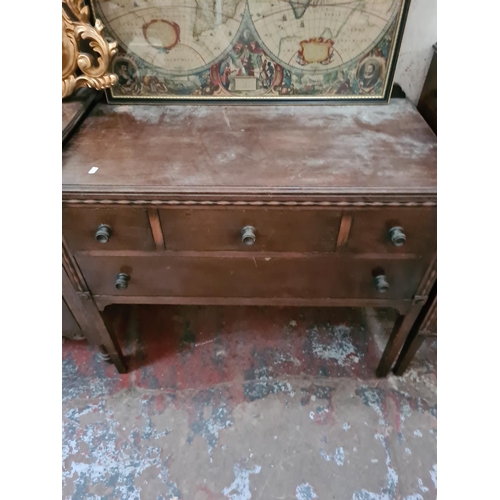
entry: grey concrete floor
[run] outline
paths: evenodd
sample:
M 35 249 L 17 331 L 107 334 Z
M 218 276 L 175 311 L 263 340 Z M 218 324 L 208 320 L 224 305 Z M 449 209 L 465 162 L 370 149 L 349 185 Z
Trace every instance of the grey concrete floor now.
M 424 500 L 436 498 L 437 467 L 436 462 L 436 342 L 426 342 L 404 376 L 376 379 L 373 373 L 395 318 L 391 311 L 347 309 L 155 307 L 114 308 L 109 312 L 130 359 L 131 372 L 119 376 L 113 367 L 100 362 L 96 349 L 81 341 L 63 341 L 63 498 L 70 499 L 309 500 L 313 499 L 344 500 Z

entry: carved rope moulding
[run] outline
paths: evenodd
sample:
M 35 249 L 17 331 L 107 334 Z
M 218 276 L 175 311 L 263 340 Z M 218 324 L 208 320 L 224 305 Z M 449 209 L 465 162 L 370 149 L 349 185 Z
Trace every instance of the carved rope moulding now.
M 371 202 L 355 201 L 252 201 L 233 201 L 221 200 L 217 201 L 207 200 L 114 200 L 74 199 L 63 200 L 63 204 L 103 205 L 134 205 L 157 206 L 176 206 L 180 205 L 191 206 L 288 206 L 316 206 L 320 207 L 324 206 L 355 207 L 415 207 L 419 206 L 426 207 L 433 207 L 438 204 L 433 201 L 400 202 L 392 201 Z

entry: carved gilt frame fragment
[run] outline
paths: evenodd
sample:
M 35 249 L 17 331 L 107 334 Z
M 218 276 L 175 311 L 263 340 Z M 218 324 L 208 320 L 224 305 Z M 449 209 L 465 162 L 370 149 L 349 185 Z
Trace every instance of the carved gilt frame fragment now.
M 80 87 L 90 87 L 100 90 L 115 85 L 118 79 L 116 75 L 108 71 L 112 57 L 117 51 L 117 42 L 108 42 L 102 35 L 104 27 L 100 20 L 96 18 L 95 27 L 91 25 L 89 18 L 89 9 L 84 0 L 62 0 L 62 98 L 67 97 Z

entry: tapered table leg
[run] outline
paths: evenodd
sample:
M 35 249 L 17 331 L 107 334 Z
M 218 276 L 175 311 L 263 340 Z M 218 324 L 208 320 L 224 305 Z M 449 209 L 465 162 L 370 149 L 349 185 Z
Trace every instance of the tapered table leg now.
M 376 374 L 379 377 L 385 377 L 389 373 L 398 354 L 422 308 L 422 304 L 413 304 L 404 316 L 399 316 L 395 324 L 377 369 Z
M 83 332 L 89 343 L 99 346 L 101 355 L 108 356 L 120 373 L 126 373 L 127 367 L 124 356 L 122 352 L 110 321 L 107 320 L 105 315 L 99 311 L 94 301 L 89 293 L 80 293 L 76 291 L 63 268 L 62 275 L 62 286 L 63 298 Z
M 418 335 L 414 336 L 410 334 L 407 339 L 396 362 L 393 372 L 397 375 L 402 375 L 405 371 L 413 358 L 420 347 L 422 343 L 425 338 L 423 335 Z

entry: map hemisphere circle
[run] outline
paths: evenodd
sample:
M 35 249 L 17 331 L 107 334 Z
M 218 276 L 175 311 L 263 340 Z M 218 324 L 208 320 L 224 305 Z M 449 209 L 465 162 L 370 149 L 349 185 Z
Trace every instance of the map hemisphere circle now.
M 281 4 L 288 4 L 278 10 L 262 16 L 262 7 L 264 3 L 259 0 L 247 0 L 252 24 L 257 38 L 270 57 L 278 64 L 284 68 L 298 74 L 322 74 L 343 69 L 347 67 L 353 62 L 361 59 L 377 46 L 394 24 L 400 11 L 400 2 L 388 0 L 384 3 L 391 5 L 391 14 L 382 27 L 376 31 L 376 35 L 371 38 L 370 43 L 365 45 L 349 58 L 338 63 L 323 65 L 315 63 L 302 66 L 295 64 L 290 64 L 290 58 L 280 57 L 282 39 L 277 35 L 285 22 L 295 23 L 294 28 L 287 31 L 293 32 L 297 49 L 293 52 L 294 57 L 299 51 L 300 42 L 318 41 L 320 39 L 327 40 L 323 35 L 330 29 L 324 20 L 315 23 L 312 30 L 306 26 L 304 19 L 311 23 L 311 15 L 306 19 L 307 12 L 314 12 L 314 8 L 320 8 L 323 13 L 330 8 L 331 13 L 336 8 L 342 8 L 350 2 L 335 3 L 330 0 L 281 0 Z M 376 13 L 354 9 L 353 13 L 360 12 L 367 17 L 378 17 Z M 366 0 L 363 4 L 371 4 L 375 5 L 383 3 L 377 0 Z M 333 50 L 341 57 L 335 43 L 338 37 L 334 37 Z M 300 27 L 303 22 L 303 37 L 295 35 L 301 31 Z M 360 1 L 354 1 L 350 4 L 360 5 Z M 266 18 L 272 20 L 265 24 L 262 23 Z M 280 3 L 270 4 L 276 8 Z M 269 24 L 272 24 L 272 29 L 269 29 Z M 295 17 L 297 12 L 300 17 Z
M 113 17 L 111 12 L 104 7 L 109 3 L 105 0 L 96 0 L 98 15 L 106 21 L 106 27 L 110 34 L 125 51 L 128 56 L 132 56 L 144 67 L 167 76 L 178 77 L 188 77 L 207 70 L 225 58 L 231 51 L 235 42 L 243 30 L 243 14 L 246 0 L 231 0 L 236 16 L 223 15 L 221 25 L 232 23 L 234 27 L 229 32 L 230 36 L 219 36 L 205 35 L 223 43 L 224 48 L 210 53 L 212 57 L 204 59 L 194 40 L 194 35 L 187 39 L 189 43 L 183 43 L 186 39 L 186 24 L 180 26 L 180 40 L 172 50 L 162 50 L 150 44 L 149 40 L 144 39 L 142 46 L 137 43 L 137 47 L 126 38 L 143 31 L 143 27 L 150 25 L 152 21 L 161 21 L 171 23 L 178 23 L 179 18 L 196 19 L 192 14 L 182 14 L 183 10 L 187 12 L 196 8 L 198 0 L 171 0 L 167 2 L 163 0 L 152 1 L 154 5 L 132 9 L 127 5 L 122 8 L 124 14 Z M 186 52 L 198 53 L 201 64 L 197 64 L 183 69 L 168 67 L 158 63 L 156 59 L 164 54 L 164 60 L 170 53 L 174 54 L 180 50 L 184 50 L 184 58 Z M 167 3 L 172 5 L 168 11 L 168 15 L 158 15 Z M 202 45 L 205 54 L 210 52 L 206 45 Z M 151 45 L 145 49 L 146 44 Z M 123 0 L 126 5 L 128 0 Z M 124 16 L 129 16 L 124 21 Z M 225 28 L 219 28 L 220 31 Z

